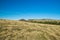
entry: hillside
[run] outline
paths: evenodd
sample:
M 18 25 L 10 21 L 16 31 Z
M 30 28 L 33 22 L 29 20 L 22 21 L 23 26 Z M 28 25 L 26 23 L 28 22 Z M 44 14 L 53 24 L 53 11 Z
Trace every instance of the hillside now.
M 59 25 L 60 25 L 60 20 L 48 19 L 30 19 L 26 21 L 36 23 L 48 24 Z
M 24 21 L 20 21 L 10 20 L 0 20 L 0 40 L 60 40 L 60 25 L 47 24 L 35 23 L 28 22 Z

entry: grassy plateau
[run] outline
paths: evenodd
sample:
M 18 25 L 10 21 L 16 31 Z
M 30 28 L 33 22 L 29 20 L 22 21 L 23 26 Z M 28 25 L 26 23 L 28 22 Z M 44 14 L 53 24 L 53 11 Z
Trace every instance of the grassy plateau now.
M 35 21 L 35 22 L 28 22 L 29 21 L 3 20 L 3 19 L 0 19 L 0 40 L 60 40 L 60 25 L 59 24 L 60 22 L 59 21 L 55 23 L 53 23 L 51 24 L 51 22 L 55 22 L 55 21 L 49 21 L 50 23 L 45 23 L 46 21 L 43 20 L 43 24 L 42 21 L 41 22 L 39 21 L 39 23 L 38 22 Z M 56 24 L 58 24 L 57 26 Z M 35 22 L 37 22 L 35 23 Z

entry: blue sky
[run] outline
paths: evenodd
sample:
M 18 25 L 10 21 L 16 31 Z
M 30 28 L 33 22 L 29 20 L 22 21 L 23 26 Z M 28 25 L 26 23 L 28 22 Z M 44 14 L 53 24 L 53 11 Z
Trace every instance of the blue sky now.
M 0 18 L 9 19 L 15 20 L 20 19 L 33 19 L 31 18 L 38 19 L 46 19 L 44 18 L 53 19 L 60 19 L 60 0 L 0 0 Z

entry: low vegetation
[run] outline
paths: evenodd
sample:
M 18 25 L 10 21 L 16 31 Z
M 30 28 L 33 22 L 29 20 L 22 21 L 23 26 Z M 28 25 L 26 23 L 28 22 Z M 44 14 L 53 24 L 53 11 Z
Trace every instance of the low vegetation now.
M 2 20 L 4 19 L 0 20 L 0 40 L 60 40 L 60 25 L 47 24 L 35 23 L 34 22 L 32 23 L 33 22 L 22 21 L 8 20 Z
M 56 20 L 48 19 L 30 19 L 26 21 L 30 22 L 37 23 L 49 24 L 60 25 L 60 20 Z

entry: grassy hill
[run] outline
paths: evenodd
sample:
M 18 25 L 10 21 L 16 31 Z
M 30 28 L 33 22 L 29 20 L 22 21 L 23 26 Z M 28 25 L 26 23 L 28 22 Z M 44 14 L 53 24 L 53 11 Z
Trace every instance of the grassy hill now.
M 30 19 L 26 21 L 30 22 L 37 23 L 49 24 L 60 25 L 60 20 L 56 20 L 50 19 Z
M 47 24 L 35 23 L 23 21 L 19 21 L 11 20 L 0 20 L 0 40 L 60 40 L 60 25 Z

